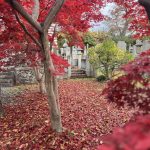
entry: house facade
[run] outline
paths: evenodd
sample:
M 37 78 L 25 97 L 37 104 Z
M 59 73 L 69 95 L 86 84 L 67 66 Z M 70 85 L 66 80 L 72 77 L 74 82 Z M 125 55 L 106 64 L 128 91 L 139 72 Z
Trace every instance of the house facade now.
M 68 78 L 78 76 L 76 77 L 81 76 L 81 77 L 83 76 L 85 77 L 86 76 L 88 77 L 93 76 L 93 69 L 88 60 L 87 49 L 86 47 L 82 48 L 78 46 L 75 46 L 69 47 L 67 43 L 66 42 L 64 43 L 62 48 L 60 48 L 60 54 L 64 59 L 68 60 L 68 62 L 70 65 L 71 66 L 66 69 L 67 76 Z

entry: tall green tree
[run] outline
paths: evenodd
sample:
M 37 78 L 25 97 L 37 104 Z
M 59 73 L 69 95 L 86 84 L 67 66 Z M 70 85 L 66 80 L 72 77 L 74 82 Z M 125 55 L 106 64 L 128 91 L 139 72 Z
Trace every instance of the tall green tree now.
M 109 38 L 109 34 L 106 32 L 100 31 L 94 32 L 89 32 L 91 31 L 87 32 L 83 35 L 83 41 L 86 46 L 88 44 L 89 47 L 96 46 L 96 44 L 102 43 L 103 41 Z

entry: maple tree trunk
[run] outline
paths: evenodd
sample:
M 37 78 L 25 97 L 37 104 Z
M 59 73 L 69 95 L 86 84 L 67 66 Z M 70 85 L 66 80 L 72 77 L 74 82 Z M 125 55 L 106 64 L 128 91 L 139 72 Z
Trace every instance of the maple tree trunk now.
M 50 49 L 48 41 L 48 35 L 46 34 L 47 35 L 42 35 L 41 38 L 43 46 L 45 58 L 44 68 L 45 74 L 45 83 L 47 92 L 49 108 L 50 108 L 50 115 L 51 125 L 52 129 L 56 131 L 57 132 L 62 132 L 62 128 L 61 117 L 59 106 L 57 102 L 57 96 L 55 91 L 54 93 L 53 78 L 54 80 L 53 74 L 54 68 L 52 60 L 50 54 Z
M 4 110 L 2 105 L 2 101 L 0 99 L 0 117 L 3 117 L 4 115 Z
M 53 87 L 56 98 L 59 111 L 60 111 L 60 106 L 59 99 L 58 86 L 58 82 L 56 76 L 53 76 Z
M 45 82 L 45 78 L 44 74 L 41 74 L 40 72 L 40 68 L 38 67 L 34 67 L 35 75 L 37 81 L 39 86 L 39 90 L 41 94 L 42 93 L 45 94 L 46 92 Z
M 46 92 L 45 81 L 45 77 L 44 74 L 39 82 L 39 89 L 41 93 L 45 94 Z
M 3 117 L 4 115 L 4 110 L 2 105 L 1 96 L 1 85 L 0 87 L 0 117 Z
M 48 101 L 50 109 L 50 113 L 51 119 L 50 117 L 52 129 L 56 130 L 58 132 L 62 132 L 62 128 L 61 117 L 59 106 L 57 102 L 57 95 L 55 95 L 56 93 L 54 92 L 53 81 L 53 77 L 52 72 L 51 74 L 47 66 L 46 65 L 45 63 L 45 80 L 47 92 L 48 97 Z

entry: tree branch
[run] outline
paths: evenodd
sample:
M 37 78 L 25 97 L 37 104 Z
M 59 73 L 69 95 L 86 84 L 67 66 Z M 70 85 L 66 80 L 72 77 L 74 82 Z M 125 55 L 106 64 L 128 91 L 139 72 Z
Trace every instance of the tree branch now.
M 34 5 L 32 13 L 32 18 L 37 21 L 38 17 L 39 19 L 39 15 L 40 5 L 39 0 L 34 0 Z
M 51 9 L 48 14 L 44 22 L 44 27 L 43 25 L 44 32 L 47 32 L 49 27 L 50 27 L 51 23 L 52 25 L 53 20 L 58 13 L 60 9 L 64 3 L 65 0 L 56 0 L 56 1 Z
M 13 8 L 20 14 L 22 14 L 20 15 L 24 17 L 22 18 L 24 18 L 37 30 L 41 33 L 42 33 L 42 29 L 40 24 L 32 18 L 32 16 L 28 14 L 24 8 L 23 9 L 23 5 L 22 7 L 16 0 L 6 0 L 6 2 L 10 4 L 12 7 Z
M 15 16 L 18 22 L 24 31 L 35 43 L 36 44 L 42 49 L 42 46 L 35 37 L 31 35 L 25 26 L 21 21 L 17 13 L 15 13 Z
M 52 40 L 50 44 L 50 50 L 51 52 L 53 47 L 54 41 L 54 37 L 55 39 L 57 25 L 55 25 L 54 30 L 52 37 Z

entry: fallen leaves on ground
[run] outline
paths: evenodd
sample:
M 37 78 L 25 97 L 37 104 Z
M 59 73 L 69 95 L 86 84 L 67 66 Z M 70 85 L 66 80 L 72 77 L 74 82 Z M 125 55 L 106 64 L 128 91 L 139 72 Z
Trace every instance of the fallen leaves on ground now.
M 33 90 L 37 90 L 36 89 L 37 86 L 34 84 L 30 85 L 26 84 L 27 85 L 20 85 L 12 87 L 2 87 L 1 90 L 1 98 L 3 103 L 5 104 L 10 103 L 8 104 L 12 103 L 16 103 L 18 101 L 14 100 L 16 99 L 15 96 L 22 94 L 25 90 L 29 89 L 29 88 Z
M 132 110 L 127 107 L 120 109 L 118 109 L 114 103 L 108 103 L 106 99 L 101 96 L 101 92 L 104 86 L 101 84 L 93 80 L 64 80 L 59 82 L 60 103 L 61 107 L 63 125 L 65 129 L 63 133 L 59 134 L 52 131 L 50 127 L 49 115 L 48 108 L 47 97 L 39 93 L 35 90 L 25 90 L 23 94 L 17 96 L 16 99 L 20 102 L 15 105 L 9 105 L 5 106 L 6 114 L 5 118 L 0 119 L 0 149 L 5 150 L 12 150 L 16 149 L 23 150 L 92 150 L 96 149 L 98 145 L 102 144 L 102 136 L 107 134 L 111 132 L 115 127 L 122 126 L 132 118 L 136 110 Z

